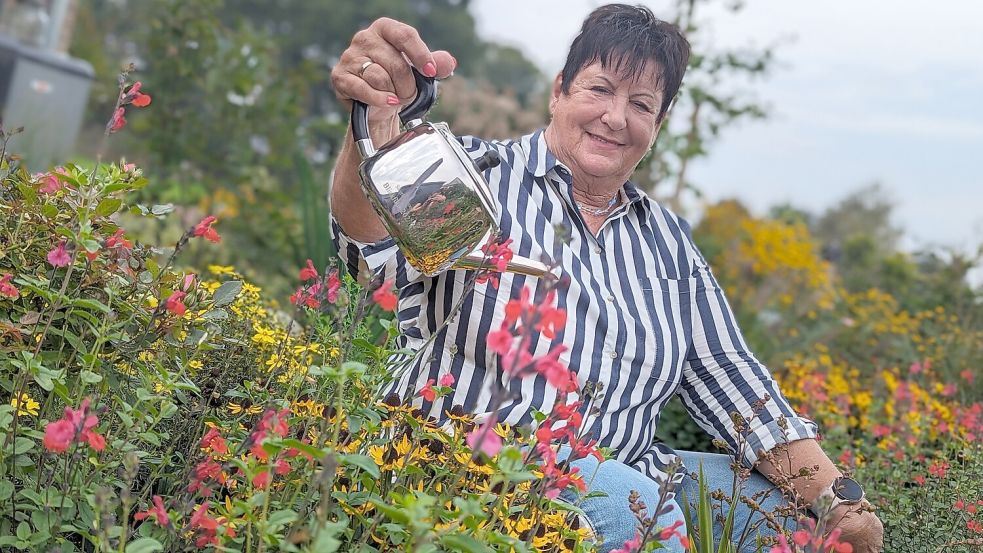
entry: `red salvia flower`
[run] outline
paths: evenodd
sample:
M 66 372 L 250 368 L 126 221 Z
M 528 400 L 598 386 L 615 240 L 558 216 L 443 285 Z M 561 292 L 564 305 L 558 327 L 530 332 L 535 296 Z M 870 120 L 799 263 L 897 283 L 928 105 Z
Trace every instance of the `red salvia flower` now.
M 306 281 L 314 279 L 319 276 L 317 271 L 313 264 L 311 259 L 306 259 L 306 265 L 300 272 L 299 277 L 301 281 Z
M 214 243 L 220 242 L 221 238 L 212 225 L 217 222 L 217 216 L 209 215 L 196 224 L 192 233 L 194 237 L 202 237 Z
M 386 311 L 394 311 L 398 304 L 398 299 L 392 290 L 394 282 L 390 280 L 387 280 L 377 289 L 373 293 L 373 299 L 378 306 Z
M 431 402 L 435 401 L 436 397 L 436 392 L 433 388 L 435 381 L 434 379 L 429 379 L 425 385 L 419 390 L 418 395 L 424 398 L 426 401 Z
M 147 510 L 134 514 L 134 519 L 138 521 L 148 518 L 153 518 L 157 524 L 163 527 L 169 526 L 171 522 L 167 511 L 164 507 L 162 499 L 160 495 L 154 495 L 152 499 L 154 506 Z
M 173 292 L 166 300 L 165 305 L 166 310 L 176 315 L 180 316 L 184 314 L 187 308 L 182 301 L 187 294 L 183 291 L 178 290 Z
M 19 290 L 14 285 L 9 282 L 13 279 L 13 274 L 3 274 L 0 278 L 0 296 L 6 297 L 12 299 L 19 297 Z

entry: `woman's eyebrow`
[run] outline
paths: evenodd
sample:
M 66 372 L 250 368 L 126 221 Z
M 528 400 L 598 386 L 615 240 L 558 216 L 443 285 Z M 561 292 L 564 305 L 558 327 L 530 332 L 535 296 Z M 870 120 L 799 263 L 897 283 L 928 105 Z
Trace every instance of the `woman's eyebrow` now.
M 643 96 L 652 100 L 655 100 L 657 94 L 645 91 L 633 93 L 632 96 L 633 97 Z M 613 89 L 617 88 L 616 84 L 606 76 L 602 74 L 596 75 L 599 79 L 604 81 L 607 85 Z

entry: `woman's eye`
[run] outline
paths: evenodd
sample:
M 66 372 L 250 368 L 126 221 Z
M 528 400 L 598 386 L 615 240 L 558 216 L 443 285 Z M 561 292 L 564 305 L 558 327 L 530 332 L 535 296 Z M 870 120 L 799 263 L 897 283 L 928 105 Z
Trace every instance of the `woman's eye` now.
M 605 87 L 601 86 L 595 86 L 591 88 L 592 91 L 597 92 L 604 93 L 608 93 L 609 91 L 610 90 Z
M 639 109 L 646 112 L 651 112 L 651 108 L 646 104 L 641 102 L 634 102 L 634 105 Z

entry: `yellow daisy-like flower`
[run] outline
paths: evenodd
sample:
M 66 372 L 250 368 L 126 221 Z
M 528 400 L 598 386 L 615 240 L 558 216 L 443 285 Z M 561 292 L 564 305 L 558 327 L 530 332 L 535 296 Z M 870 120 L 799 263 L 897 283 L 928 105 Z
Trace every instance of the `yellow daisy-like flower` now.
M 236 415 L 243 413 L 250 415 L 254 415 L 262 412 L 263 408 L 261 405 L 253 405 L 246 402 L 245 404 L 241 404 L 233 402 L 229 402 L 226 407 L 231 414 Z
M 226 266 L 216 265 L 212 264 L 207 267 L 209 272 L 216 275 L 232 275 L 236 274 L 235 270 L 233 266 Z
M 203 367 L 203 363 L 199 360 L 195 359 L 188 362 L 188 367 L 194 369 L 200 369 Z
M 28 415 L 38 416 L 39 412 L 38 409 L 40 405 L 33 399 L 29 397 L 26 393 L 22 393 L 19 400 L 17 397 L 13 398 L 10 403 L 17 411 L 17 416 Z

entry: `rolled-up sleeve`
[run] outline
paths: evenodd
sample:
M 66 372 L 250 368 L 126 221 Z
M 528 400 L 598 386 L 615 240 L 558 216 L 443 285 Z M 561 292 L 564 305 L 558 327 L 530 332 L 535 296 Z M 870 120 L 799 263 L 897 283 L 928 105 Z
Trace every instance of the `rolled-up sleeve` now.
M 383 280 L 390 280 L 395 282 L 396 288 L 402 288 L 419 279 L 423 276 L 409 264 L 391 236 L 380 241 L 372 243 L 361 242 L 350 237 L 342 228 L 332 213 L 331 218 L 331 237 L 337 252 L 344 263 L 350 275 L 357 279 L 364 271 L 375 277 L 381 273 Z
M 735 453 L 739 452 L 739 438 L 732 412 L 751 420 L 745 433 L 746 444 L 740 453 L 741 461 L 748 467 L 755 465 L 762 451 L 768 451 L 779 444 L 817 436 L 818 427 L 814 422 L 796 414 L 769 371 L 748 349 L 724 294 L 695 245 L 690 241 L 694 259 L 692 298 L 692 338 L 685 361 L 680 394 L 684 404 L 698 424 L 715 438 L 726 442 Z M 766 397 L 770 398 L 752 419 L 753 404 Z M 781 422 L 782 417 L 787 423 L 783 430 Z

